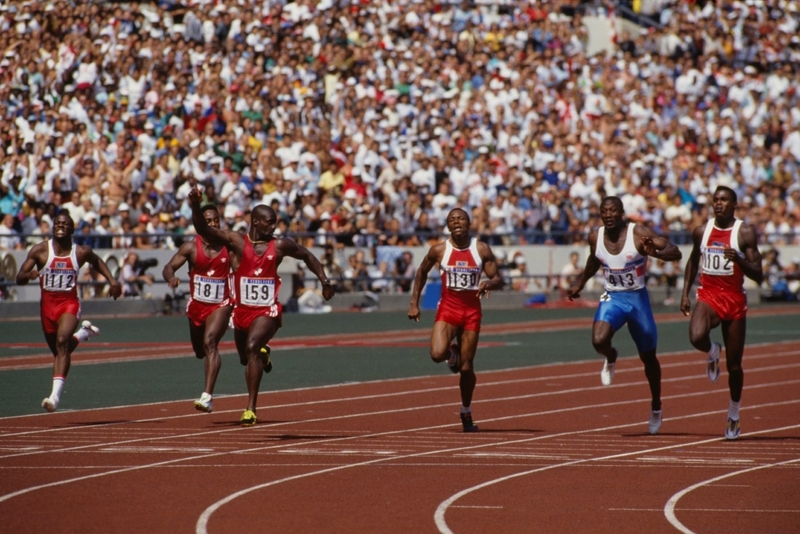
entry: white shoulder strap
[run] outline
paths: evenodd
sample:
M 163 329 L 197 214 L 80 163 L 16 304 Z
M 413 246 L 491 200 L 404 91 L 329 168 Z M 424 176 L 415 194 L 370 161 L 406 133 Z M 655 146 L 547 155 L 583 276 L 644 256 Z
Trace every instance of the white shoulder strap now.
M 480 265 L 482 260 L 481 259 L 478 250 L 478 240 L 476 237 L 472 237 L 470 244 L 470 251 L 473 258 L 476 263 L 476 265 Z
M 445 250 L 441 259 L 440 264 L 441 267 L 448 265 L 449 259 L 453 248 L 450 242 L 449 238 L 445 240 Z
M 705 248 L 707 246 L 708 240 L 712 231 L 714 227 L 714 219 L 712 218 L 707 222 L 705 230 L 700 244 L 701 248 Z
M 734 223 L 731 234 L 730 243 L 731 248 L 732 248 L 738 252 L 742 252 L 739 246 L 738 237 L 739 231 L 743 221 L 738 219 Z
M 597 236 L 597 240 L 595 250 L 595 257 L 601 258 L 600 257 L 605 255 L 606 249 L 604 245 L 604 227 L 602 224 L 598 227 Z

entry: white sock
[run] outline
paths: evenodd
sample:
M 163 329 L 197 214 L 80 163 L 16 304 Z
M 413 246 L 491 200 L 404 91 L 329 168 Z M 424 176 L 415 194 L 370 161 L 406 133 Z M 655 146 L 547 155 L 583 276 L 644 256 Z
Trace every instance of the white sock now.
M 206 400 L 210 400 L 212 399 L 212 395 L 206 392 L 203 392 L 201 396 L 201 399 Z
M 53 377 L 53 382 L 52 391 L 49 398 L 56 403 L 58 403 L 60 399 L 60 396 L 63 391 L 65 381 L 65 377 Z
M 462 404 L 461 410 L 461 414 L 471 414 L 471 407 L 464 407 Z
M 715 360 L 719 359 L 720 353 L 719 347 L 720 346 L 713 342 L 712 341 L 711 348 L 707 354 L 709 360 Z
M 739 420 L 739 412 L 741 401 L 735 402 L 731 400 L 729 405 L 728 416 L 731 419 L 735 420 Z

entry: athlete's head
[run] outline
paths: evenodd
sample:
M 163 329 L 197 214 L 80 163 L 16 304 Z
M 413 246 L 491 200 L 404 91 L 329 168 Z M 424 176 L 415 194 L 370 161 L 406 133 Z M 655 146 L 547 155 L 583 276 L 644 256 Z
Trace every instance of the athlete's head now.
M 447 227 L 451 234 L 455 236 L 461 236 L 469 234 L 470 224 L 470 218 L 467 212 L 460 208 L 453 208 L 448 214 L 446 221 Z
M 206 222 L 213 228 L 219 229 L 221 225 L 220 224 L 220 217 L 218 209 L 214 204 L 206 204 L 201 207 L 202 214 Z
M 260 236 L 264 237 L 271 236 L 275 229 L 277 222 L 277 215 L 274 209 L 266 205 L 260 204 L 253 209 L 251 215 L 251 229 L 255 230 L 256 237 Z
M 623 222 L 624 212 L 624 208 L 622 202 L 619 197 L 613 196 L 607 196 L 602 201 L 600 207 L 600 216 L 604 226 L 608 229 L 617 228 L 621 226 Z
M 712 199 L 712 205 L 715 217 L 725 219 L 733 217 L 737 203 L 737 195 L 734 190 L 726 186 L 718 186 L 714 192 Z
M 70 215 L 69 211 L 63 210 L 57 214 L 53 223 L 53 234 L 55 238 L 70 237 L 73 235 L 75 227 L 74 222 Z

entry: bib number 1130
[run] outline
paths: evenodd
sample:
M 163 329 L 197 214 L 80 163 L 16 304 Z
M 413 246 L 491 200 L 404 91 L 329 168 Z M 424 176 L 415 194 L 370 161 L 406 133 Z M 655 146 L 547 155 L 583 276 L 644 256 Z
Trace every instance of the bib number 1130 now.
M 477 273 L 463 273 L 447 272 L 447 286 L 451 288 L 465 289 L 475 287 L 477 280 Z

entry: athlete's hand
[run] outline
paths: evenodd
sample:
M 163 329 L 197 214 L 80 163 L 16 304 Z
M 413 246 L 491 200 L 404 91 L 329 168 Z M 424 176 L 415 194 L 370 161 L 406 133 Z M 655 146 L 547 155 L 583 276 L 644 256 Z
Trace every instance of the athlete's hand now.
M 34 267 L 27 275 L 28 281 L 32 281 L 36 280 L 39 276 L 39 271 L 35 268 Z
M 114 300 L 118 299 L 122 293 L 122 289 L 121 285 L 118 281 L 114 280 L 110 284 L 109 295 L 112 296 Z
M 334 295 L 335 293 L 334 289 L 330 284 L 326 284 L 322 286 L 322 294 L 326 301 L 330 300 Z
M 179 278 L 177 277 L 173 277 L 168 283 L 168 284 L 171 289 L 175 289 L 179 286 L 181 282 Z
M 681 299 L 680 308 L 680 309 L 685 316 L 689 316 L 690 315 L 691 305 L 690 301 L 688 297 L 688 296 L 683 295 Z
M 418 305 L 411 304 L 409 309 L 408 314 L 407 313 L 409 319 L 414 321 L 419 322 L 420 318 L 420 310 Z
M 736 250 L 732 248 L 726 247 L 723 252 L 726 259 L 731 261 L 736 264 L 741 258 Z
M 199 206 L 201 202 L 202 198 L 202 194 L 198 187 L 197 182 L 194 176 L 189 176 L 189 183 L 191 188 L 188 194 L 189 203 L 193 206 Z
M 489 296 L 490 290 L 488 287 L 488 281 L 484 281 L 480 283 L 478 291 L 477 296 L 480 300 L 485 294 L 488 300 Z
M 646 236 L 641 239 L 641 247 L 645 254 L 649 256 L 655 256 L 657 252 L 657 249 L 654 243 L 652 237 Z
M 569 300 L 571 301 L 580 297 L 580 294 L 582 290 L 582 288 L 578 286 L 571 286 L 568 291 L 567 294 Z

